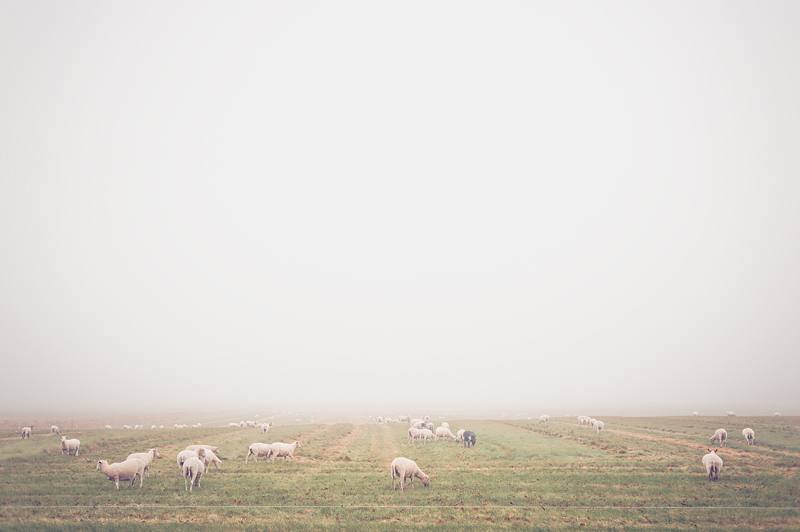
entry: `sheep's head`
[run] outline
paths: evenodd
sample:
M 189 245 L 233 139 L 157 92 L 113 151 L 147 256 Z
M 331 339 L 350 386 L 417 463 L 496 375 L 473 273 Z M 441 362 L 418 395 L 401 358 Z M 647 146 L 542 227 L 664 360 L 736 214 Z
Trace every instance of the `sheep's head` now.
M 66 436 L 61 436 L 60 439 L 61 437 L 61 441 L 63 444 L 66 440 Z
M 419 477 L 425 487 L 429 486 L 430 482 L 430 477 L 425 474 L 421 472 Z
M 103 460 L 99 460 L 96 467 L 97 470 L 101 470 L 101 466 L 103 465 L 107 465 L 107 461 Z

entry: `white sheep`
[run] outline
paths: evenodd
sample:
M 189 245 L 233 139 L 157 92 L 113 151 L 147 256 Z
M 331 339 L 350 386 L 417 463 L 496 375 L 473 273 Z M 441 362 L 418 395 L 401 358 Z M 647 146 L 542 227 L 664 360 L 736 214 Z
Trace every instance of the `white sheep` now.
M 214 464 L 217 470 L 221 469 L 221 461 L 213 452 L 209 450 L 205 450 L 205 457 L 203 458 L 203 462 L 206 470 L 210 472 L 210 464 Z
M 585 416 L 580 415 L 582 416 L 577 416 L 578 424 L 579 427 L 582 427 L 584 424 L 584 420 Z
M 463 442 L 463 435 L 465 431 L 465 429 L 461 429 L 457 431 L 456 438 L 455 442 Z
M 724 447 L 727 439 L 727 432 L 724 428 L 719 428 L 710 439 L 710 442 L 713 443 L 719 440 L 720 446 Z
M 163 429 L 164 427 L 165 426 L 161 425 L 160 424 L 159 429 Z
M 129 425 L 125 424 L 124 426 L 123 424 L 123 429 L 126 430 L 132 430 L 132 427 Z
M 781 414 L 779 412 L 775 412 L 774 416 L 777 417 L 781 417 Z
M 409 422 L 410 420 L 410 416 L 406 415 L 402 415 L 404 416 L 400 416 L 398 419 L 399 422 Z
M 414 418 L 409 421 L 412 427 L 417 423 L 424 423 L 422 419 Z
M 423 421 L 427 423 L 429 423 L 431 420 L 429 416 L 428 415 L 424 415 L 422 418 Z
M 270 444 L 260 443 L 253 443 L 249 448 L 246 458 L 245 462 L 247 463 L 249 456 L 253 456 L 256 463 L 258 457 L 264 457 L 268 459 L 272 453 L 272 447 Z
M 742 432 L 743 435 L 745 439 L 745 443 L 748 445 L 754 445 L 755 441 L 755 436 L 754 432 L 752 428 L 745 428 Z
M 425 429 L 426 429 L 432 432 L 435 430 L 435 427 L 433 423 L 431 422 L 427 422 L 425 425 Z
M 423 485 L 427 487 L 430 481 L 429 476 L 422 472 L 415 462 L 409 459 L 403 457 L 399 457 L 394 459 L 391 464 L 392 489 L 395 490 L 395 478 L 399 479 L 402 492 L 404 489 L 405 479 L 409 477 L 412 490 L 413 488 L 413 480 L 415 476 L 422 481 Z
M 604 431 L 604 422 L 597 420 L 595 420 L 595 425 L 594 427 L 597 433 Z
M 426 443 L 429 441 L 438 441 L 438 439 L 434 433 L 429 429 L 425 428 L 420 430 L 421 433 L 421 437 L 424 441 Z
M 152 425 L 151 428 L 151 430 L 154 429 L 158 428 L 155 426 L 157 425 Z
M 246 420 L 246 427 L 251 428 L 255 428 L 256 425 L 254 421 L 252 421 L 248 420 L 247 422 Z
M 200 448 L 196 450 L 185 450 L 178 453 L 176 462 L 179 468 L 182 469 L 184 464 L 187 459 L 193 457 L 197 458 L 201 460 L 205 457 L 205 448 Z
M 426 428 L 426 423 L 422 421 L 418 421 L 418 422 L 412 424 L 411 427 L 417 429 L 421 429 Z
M 71 439 L 67 440 L 66 436 L 61 436 L 61 454 L 63 455 L 66 450 L 68 455 L 73 451 L 75 452 L 75 456 L 78 456 L 80 441 L 77 439 Z
M 451 438 L 452 440 L 456 440 L 456 436 L 452 434 L 448 427 L 441 426 L 437 428 L 436 429 L 435 434 L 437 438 L 441 437 L 442 438 Z
M 30 439 L 32 431 L 33 426 L 27 426 L 22 428 L 21 433 L 22 439 Z
M 132 459 L 119 463 L 110 464 L 105 460 L 100 460 L 95 468 L 101 471 L 110 481 L 114 480 L 117 490 L 119 490 L 119 480 L 127 481 L 130 480 L 133 487 L 137 475 L 140 480 L 140 489 L 142 486 L 145 463 L 138 459 Z
M 704 455 L 702 459 L 702 463 L 706 470 L 709 480 L 715 481 L 718 480 L 723 464 L 722 459 L 716 454 L 717 450 L 712 451 L 708 449 L 708 454 Z
M 441 425 L 441 427 L 444 427 L 449 429 L 449 423 L 445 422 L 442 422 Z
M 272 448 L 272 452 L 269 458 L 270 462 L 273 463 L 276 457 L 284 457 L 286 462 L 293 460 L 293 452 L 297 449 L 302 447 L 299 441 L 296 441 L 290 444 L 278 442 L 271 443 Z
M 409 442 L 413 443 L 416 440 L 422 440 L 422 429 L 418 428 L 410 427 L 408 431 Z
M 731 411 L 727 411 L 726 414 L 726 416 L 731 417 L 736 417 L 736 413 Z
M 144 472 L 145 476 L 149 477 L 149 469 L 151 466 L 154 459 L 160 457 L 160 456 L 156 448 L 150 448 L 147 452 L 143 453 L 133 453 L 127 456 L 126 460 L 137 459 L 141 460 L 145 465 Z
M 105 425 L 104 428 L 106 430 L 112 429 L 112 426 L 110 425 Z
M 199 487 L 201 477 L 205 471 L 205 467 L 203 461 L 196 457 L 189 457 L 184 463 L 182 467 L 182 473 L 185 480 L 185 490 L 192 491 L 192 487 L 195 485 Z
M 695 411 L 695 412 L 692 413 L 692 416 L 696 417 L 699 416 L 699 413 Z
M 273 427 L 274 425 L 275 424 L 271 422 L 269 423 L 265 423 L 261 424 L 261 429 L 263 434 L 266 434 L 272 425 Z
M 238 428 L 238 424 L 236 423 L 229 423 L 229 425 L 228 426 L 232 428 Z
M 201 448 L 205 449 L 206 451 L 210 451 L 216 453 L 220 453 L 220 448 L 217 446 L 213 446 L 201 444 L 195 445 L 189 445 L 184 449 L 187 450 L 196 451 Z
M 60 435 L 60 432 L 58 426 L 54 425 L 53 424 L 50 428 L 50 431 L 51 435 Z
M 549 420 L 549 416 L 547 415 L 543 415 L 539 417 L 538 424 L 542 424 L 547 425 L 547 424 Z
M 241 421 L 238 426 L 240 427 L 238 428 L 244 428 L 246 426 L 246 422 L 245 421 Z
M 588 421 L 588 425 L 591 429 L 595 429 L 596 427 L 597 420 L 593 418 L 590 418 Z

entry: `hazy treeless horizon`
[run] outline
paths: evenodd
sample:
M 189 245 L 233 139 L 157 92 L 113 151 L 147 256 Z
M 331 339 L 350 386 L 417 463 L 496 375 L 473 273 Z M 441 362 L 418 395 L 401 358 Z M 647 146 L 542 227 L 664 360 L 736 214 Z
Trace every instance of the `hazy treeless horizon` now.
M 658 415 L 733 410 L 743 414 L 800 413 L 796 376 L 800 370 L 800 156 L 800 5 L 796 2 L 463 2 L 208 3 L 0 2 L 0 345 L 3 373 L 0 410 L 165 412 L 231 409 L 359 410 L 404 413 L 457 410 Z

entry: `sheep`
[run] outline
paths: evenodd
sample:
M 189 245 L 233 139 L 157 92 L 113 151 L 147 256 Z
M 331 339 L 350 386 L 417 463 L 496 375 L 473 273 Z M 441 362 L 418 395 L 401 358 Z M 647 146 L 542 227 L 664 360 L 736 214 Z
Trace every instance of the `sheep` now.
M 424 428 L 432 432 L 435 430 L 435 427 L 433 423 L 429 422 L 427 422 Z
M 710 442 L 713 443 L 719 440 L 720 446 L 724 447 L 727 439 L 727 433 L 725 429 L 719 428 L 710 439 Z
M 269 458 L 270 463 L 274 463 L 275 457 L 284 457 L 286 462 L 293 460 L 293 452 L 297 449 L 302 447 L 299 441 L 296 441 L 291 444 L 289 444 L 278 442 L 271 443 L 272 448 L 272 452 Z
M 152 425 L 151 427 L 151 431 L 152 430 L 157 428 L 156 425 Z
M 214 464 L 217 470 L 221 469 L 221 461 L 212 451 L 205 449 L 205 456 L 203 459 L 204 466 L 206 470 L 210 471 L 210 464 Z
M 192 487 L 196 484 L 199 488 L 200 483 L 200 479 L 205 470 L 205 467 L 202 460 L 196 457 L 189 457 L 184 463 L 182 467 L 182 472 L 185 482 L 185 490 L 192 491 Z
M 438 439 L 434 433 L 429 429 L 425 428 L 420 430 L 421 434 L 421 437 L 424 441 L 426 443 L 431 440 L 436 441 L 438 441 Z
M 399 422 L 408 422 L 410 421 L 410 417 L 411 416 L 405 415 L 398 417 Z
M 145 463 L 138 459 L 131 459 L 120 463 L 116 463 L 109 465 L 106 460 L 100 460 L 95 468 L 107 476 L 109 481 L 114 481 L 118 491 L 119 489 L 119 480 L 125 481 L 130 480 L 133 487 L 137 475 L 140 481 L 140 489 L 143 484 L 143 478 Z
M 437 438 L 439 437 L 444 438 L 446 437 L 455 440 L 456 436 L 452 434 L 448 427 L 441 426 L 436 429 L 436 430 L 435 434 Z
M 397 457 L 391 463 L 392 490 L 395 490 L 395 479 L 398 478 L 401 487 L 401 491 L 404 491 L 405 478 L 410 478 L 411 489 L 413 489 L 413 481 L 414 477 L 419 478 L 425 487 L 429 486 L 430 480 L 429 476 L 422 472 L 415 462 L 409 459 L 402 457 Z
M 423 421 L 422 419 L 414 418 L 409 421 L 412 427 L 417 423 L 422 423 Z
M 595 429 L 597 433 L 604 431 L 604 422 L 597 420 L 595 423 Z
M 412 427 L 413 428 L 418 429 L 422 429 L 426 428 L 426 423 L 422 421 L 419 421 L 411 425 Z
M 182 469 L 185 462 L 188 458 L 193 457 L 198 458 L 202 460 L 205 456 L 205 449 L 201 448 L 195 450 L 185 450 L 178 453 L 177 458 L 177 464 L 180 469 Z
M 378 424 L 382 424 L 386 421 L 384 417 L 380 416 L 378 416 L 377 419 Z
M 62 456 L 66 450 L 68 456 L 72 450 L 75 452 L 75 456 L 78 456 L 78 454 L 80 443 L 79 439 L 73 439 L 67 440 L 66 436 L 60 436 L 61 440 L 60 444 Z
M 190 445 L 185 448 L 185 450 L 187 450 L 196 451 L 201 448 L 205 449 L 206 451 L 210 451 L 215 453 L 219 453 L 221 449 L 217 446 L 201 445 Z
M 717 481 L 723 465 L 722 459 L 716 454 L 718 449 L 713 450 L 707 449 L 709 454 L 703 455 L 702 462 L 705 468 L 710 481 Z
M 265 423 L 261 424 L 261 429 L 263 434 L 266 434 L 271 426 L 274 426 L 274 424 L 270 423 Z
M 21 433 L 22 439 L 30 439 L 33 427 L 33 425 L 29 426 L 27 426 L 22 428 Z
M 254 421 L 251 421 L 249 420 L 245 422 L 245 426 L 248 428 L 255 428 L 256 425 Z
M 593 418 L 590 418 L 588 421 L 588 425 L 591 429 L 595 429 L 596 427 L 597 420 Z
M 257 464 L 257 458 L 262 456 L 268 459 L 272 452 L 272 447 L 270 444 L 260 443 L 253 443 L 249 448 L 248 453 L 246 457 L 245 463 L 247 463 L 250 455 L 254 456 L 254 460 Z
M 160 456 L 156 448 L 152 448 L 144 453 L 133 453 L 127 456 L 126 460 L 137 459 L 141 460 L 145 464 L 144 473 L 149 479 L 149 469 L 151 466 L 154 459 L 160 457 Z
M 165 426 L 161 425 L 160 424 L 159 429 L 163 429 L 164 427 Z
M 465 447 L 474 446 L 476 442 L 476 434 L 472 431 L 467 430 L 463 434 L 463 439 L 464 445 Z
M 229 425 L 228 426 L 232 428 L 238 428 L 238 424 L 236 423 L 229 423 Z
M 755 435 L 753 429 L 749 428 L 745 428 L 742 432 L 743 435 L 745 439 L 745 443 L 748 445 L 754 445 L 755 441 Z
M 408 431 L 409 442 L 413 443 L 414 440 L 422 440 L 422 429 L 411 427 L 408 430 Z
M 539 417 L 538 424 L 542 424 L 547 425 L 547 424 L 549 420 L 549 416 L 547 415 L 543 415 Z
M 180 428 L 180 425 L 176 423 L 177 424 L 174 424 L 173 428 L 176 429 Z
M 132 427 L 126 424 L 124 426 L 123 424 L 123 429 L 126 430 L 132 430 Z
M 246 425 L 245 421 L 240 421 L 239 426 L 238 424 L 239 428 L 244 428 Z
M 578 424 L 579 427 L 582 427 L 584 423 L 584 420 L 585 416 L 580 415 L 582 416 L 577 416 Z
M 106 430 L 112 429 L 112 426 L 110 425 L 105 425 L 104 428 Z
M 429 416 L 428 415 L 424 415 L 422 418 L 422 419 L 425 423 L 429 423 L 431 421 Z
M 455 442 L 462 442 L 463 440 L 463 435 L 465 431 L 464 429 L 461 429 L 457 431 L 456 438 Z
M 779 412 L 775 412 L 774 416 L 777 417 L 781 417 L 781 414 Z
M 731 411 L 727 411 L 726 414 L 726 416 L 731 417 L 736 417 L 736 413 Z
M 445 422 L 442 422 L 441 425 L 441 427 L 448 428 L 449 430 L 449 423 Z
M 50 428 L 50 434 L 53 435 L 60 435 L 60 432 L 58 426 L 54 425 L 53 424 Z
M 692 416 L 696 417 L 699 416 L 699 413 L 695 411 L 695 412 L 692 413 Z

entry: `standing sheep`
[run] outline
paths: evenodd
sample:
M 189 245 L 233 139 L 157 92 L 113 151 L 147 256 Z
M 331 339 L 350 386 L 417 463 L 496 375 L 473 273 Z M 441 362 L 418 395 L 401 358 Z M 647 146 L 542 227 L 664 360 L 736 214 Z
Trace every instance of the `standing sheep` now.
M 112 426 L 110 425 L 105 425 L 104 428 L 106 430 L 112 429 Z
M 461 429 L 457 431 L 456 438 L 455 442 L 463 442 L 463 435 L 465 431 L 464 429 Z
M 78 454 L 80 443 L 79 439 L 73 439 L 67 440 L 66 436 L 61 436 L 61 454 L 63 455 L 66 450 L 68 456 L 72 450 L 75 452 L 75 456 L 78 456 Z
M 695 411 L 696 412 L 693 412 L 692 416 L 696 417 L 699 416 L 699 413 Z
M 435 430 L 435 427 L 433 423 L 431 422 L 426 422 L 424 428 L 432 432 Z
M 395 479 L 398 478 L 401 486 L 401 491 L 404 491 L 405 478 L 410 478 L 411 489 L 413 489 L 413 480 L 415 476 L 422 481 L 423 485 L 427 487 L 430 481 L 429 476 L 422 472 L 415 462 L 409 459 L 402 457 L 397 457 L 391 463 L 392 490 L 395 490 Z
M 547 424 L 549 420 L 549 416 L 547 415 L 543 415 L 539 417 L 538 424 L 542 424 L 547 425 Z
M 717 454 L 717 448 L 713 451 L 707 449 L 709 454 L 703 455 L 702 462 L 705 468 L 710 481 L 717 481 L 723 465 L 722 459 Z
M 449 438 L 455 441 L 456 437 L 448 428 L 443 426 L 439 426 L 436 430 L 435 434 L 437 438 Z
M 597 420 L 595 422 L 595 429 L 598 434 L 604 430 L 604 422 Z
M 727 439 L 727 430 L 720 428 L 715 433 L 710 439 L 710 442 L 713 443 L 719 440 L 720 446 L 724 447 Z
M 58 426 L 54 425 L 53 424 L 50 428 L 50 431 L 51 435 L 60 435 L 60 432 Z
M 245 463 L 248 463 L 249 456 L 253 456 L 256 463 L 258 457 L 264 457 L 268 460 L 272 452 L 272 447 L 270 444 L 260 443 L 253 443 L 249 448 L 248 453 L 246 457 Z
M 212 451 L 206 450 L 204 458 L 202 460 L 206 471 L 210 471 L 210 464 L 214 464 L 217 470 L 221 470 L 221 461 Z
M 430 430 L 426 428 L 425 429 L 421 429 L 421 437 L 426 444 L 429 441 L 438 441 L 438 439 L 434 433 Z
M 145 465 L 144 472 L 145 476 L 149 477 L 149 469 L 151 466 L 154 459 L 160 456 L 156 448 L 150 448 L 147 452 L 143 453 L 133 453 L 127 456 L 126 460 L 137 459 L 141 460 Z
M 271 443 L 272 448 L 272 452 L 270 456 L 270 463 L 274 463 L 275 457 L 284 457 L 286 462 L 293 460 L 293 452 L 297 449 L 302 447 L 299 441 L 296 441 L 291 444 L 289 444 L 278 442 Z
M 130 480 L 133 487 L 137 475 L 140 480 L 140 489 L 143 485 L 144 463 L 140 460 L 136 459 L 131 459 L 120 463 L 116 463 L 109 465 L 106 460 L 100 460 L 95 468 L 107 476 L 109 481 L 114 481 L 118 491 L 119 489 L 119 480 L 125 481 Z
M 449 430 L 449 423 L 445 422 L 442 422 L 441 425 L 441 427 L 448 428 Z
M 408 432 L 409 442 L 413 443 L 416 440 L 422 440 L 422 429 L 411 427 L 408 430 Z
M 472 431 L 467 431 L 463 432 L 463 437 L 464 447 L 474 446 L 476 442 L 476 434 Z
M 743 435 L 745 439 L 745 443 L 748 445 L 754 445 L 755 441 L 755 435 L 753 429 L 749 428 L 745 428 L 742 432 Z
M 205 456 L 205 449 L 201 448 L 195 450 L 185 450 L 178 453 L 177 458 L 177 464 L 180 469 L 183 469 L 184 462 L 189 458 L 194 457 L 203 460 Z
M 32 431 L 33 425 L 29 426 L 23 427 L 21 431 L 22 439 L 30 439 Z
M 200 486 L 200 477 L 204 474 L 205 468 L 202 460 L 196 457 L 189 457 L 184 463 L 182 467 L 182 472 L 185 482 L 185 491 L 192 491 L 193 485 Z

